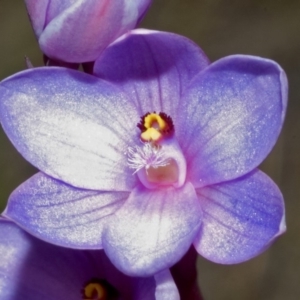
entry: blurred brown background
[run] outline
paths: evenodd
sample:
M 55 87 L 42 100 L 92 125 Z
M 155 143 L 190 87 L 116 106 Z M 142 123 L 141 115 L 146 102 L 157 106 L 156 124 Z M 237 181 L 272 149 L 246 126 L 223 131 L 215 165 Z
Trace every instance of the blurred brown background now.
M 248 262 L 233 266 L 225 266 L 214 264 L 199 257 L 199 281 L 205 300 L 300 300 L 300 217 L 300 127 L 300 0 L 155 0 L 141 27 L 176 32 L 190 38 L 200 45 L 212 61 L 231 54 L 249 54 L 271 58 L 280 63 L 287 73 L 290 86 L 290 102 L 284 129 L 276 146 L 261 167 L 267 173 L 271 176 L 281 189 L 286 201 L 286 211 L 288 231 L 284 236 L 280 237 L 270 249 L 260 256 Z M 42 65 L 41 55 L 30 26 L 22 0 L 0 0 L 0 80 L 25 68 L 24 55 L 28 55 L 35 66 Z M 2 210 L 11 191 L 19 184 L 35 172 L 34 168 L 24 161 L 12 146 L 0 128 L 0 209 Z

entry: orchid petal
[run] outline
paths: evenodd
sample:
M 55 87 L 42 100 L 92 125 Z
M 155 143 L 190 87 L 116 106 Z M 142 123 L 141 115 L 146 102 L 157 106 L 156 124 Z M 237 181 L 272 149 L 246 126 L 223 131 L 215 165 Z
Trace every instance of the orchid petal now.
M 94 61 L 108 45 L 128 30 L 133 29 L 144 14 L 152 0 L 137 0 L 133 1 L 129 0 L 112 1 L 108 0 L 94 1 L 79 0 L 75 1 L 47 0 L 26 0 L 27 9 L 34 29 L 39 39 L 39 43 L 42 50 L 46 55 L 54 59 L 70 62 L 83 62 Z
M 178 121 L 175 125 L 179 142 L 188 160 L 189 179 L 198 187 L 233 179 L 245 174 L 257 167 L 271 150 L 277 139 L 281 129 L 286 110 L 287 94 L 287 84 L 284 72 L 275 62 L 265 59 L 248 56 L 239 55 L 228 57 L 217 61 L 197 76 L 189 88 L 178 109 Z
M 95 191 L 78 189 L 56 180 L 42 173 L 38 173 L 24 183 L 15 190 L 10 197 L 7 207 L 3 214 L 7 218 L 11 219 L 27 231 L 40 238 L 47 241 L 58 245 L 72 248 L 95 249 L 102 249 L 101 239 L 104 226 L 110 215 L 116 211 L 124 202 L 130 193 L 126 192 L 99 192 Z
M 197 189 L 197 193 L 202 207 L 204 216 L 203 220 L 203 224 L 195 240 L 194 244 L 199 254 L 212 261 L 224 264 L 231 264 L 245 261 L 259 254 L 266 249 L 273 240 L 285 231 L 284 205 L 282 196 L 278 188 L 270 178 L 260 171 L 257 170 L 247 175 L 232 181 Z
M 165 270 L 160 272 L 155 275 L 155 281 L 156 279 L 157 286 L 155 294 L 155 300 L 171 300 L 169 299 L 176 300 L 180 300 L 179 292 L 178 291 L 174 281 L 171 274 L 169 270 Z
M 54 68 L 33 69 L 19 73 L 1 82 L 0 87 L 0 115 L 2 126 L 14 145 L 28 161 L 47 174 L 57 179 L 81 188 L 104 190 L 131 190 L 136 180 L 128 166 L 126 153 L 129 145 L 135 145 L 138 139 L 135 135 L 136 125 L 132 120 L 140 118 L 133 105 L 119 89 L 90 75 L 68 69 Z
M 130 275 L 145 276 L 152 274 L 169 267 L 178 261 L 185 253 L 189 248 L 198 230 L 201 223 L 201 211 L 195 191 L 193 187 L 190 183 L 186 183 L 182 188 L 176 189 L 172 187 L 158 190 L 149 190 L 141 186 L 135 188 L 124 204 L 112 217 L 107 224 L 108 228 L 104 230 L 103 237 L 103 247 L 106 253 L 114 264 L 123 272 Z
M 164 282 L 159 278 L 135 278 L 126 276 L 117 270 L 110 262 L 103 251 L 81 251 L 59 247 L 41 241 L 29 235 L 23 231 L 14 224 L 8 221 L 0 220 L 0 247 L 2 258 L 0 262 L 0 298 L 4 300 L 14 299 L 19 300 L 23 299 L 38 300 L 42 299 L 47 300 L 51 300 L 80 299 L 82 296 L 81 292 L 84 285 L 92 279 L 96 278 L 103 279 L 108 282 L 118 291 L 119 295 L 122 299 L 147 300 L 151 300 L 157 292 L 161 289 L 160 285 L 164 286 Z M 170 289 L 170 293 L 176 293 L 177 289 L 174 285 L 174 290 Z
M 191 79 L 209 64 L 208 59 L 199 47 L 187 38 L 171 33 L 161 32 L 142 29 L 138 29 L 127 33 L 107 48 L 95 63 L 94 72 L 96 76 L 115 83 L 122 87 L 131 98 L 135 102 L 141 116 L 148 112 L 163 112 L 173 117 L 178 106 L 182 92 L 185 90 Z

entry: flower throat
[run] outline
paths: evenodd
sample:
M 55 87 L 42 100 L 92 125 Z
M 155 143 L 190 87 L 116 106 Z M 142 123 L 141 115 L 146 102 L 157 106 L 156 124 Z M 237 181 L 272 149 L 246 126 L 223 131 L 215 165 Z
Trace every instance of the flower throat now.
M 186 171 L 186 164 L 180 148 L 174 136 L 175 129 L 172 118 L 163 112 L 158 113 L 154 112 L 152 113 L 147 113 L 141 117 L 140 121 L 137 125 L 141 132 L 140 135 L 142 146 L 136 146 L 128 149 L 128 164 L 130 168 L 134 169 L 143 185 L 150 189 L 166 186 L 170 186 L 179 187 L 184 183 Z

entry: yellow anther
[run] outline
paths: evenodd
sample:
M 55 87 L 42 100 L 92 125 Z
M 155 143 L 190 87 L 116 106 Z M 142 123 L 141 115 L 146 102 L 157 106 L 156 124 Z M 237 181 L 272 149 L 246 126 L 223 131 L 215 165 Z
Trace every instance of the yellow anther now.
M 144 141 L 158 141 L 162 136 L 161 131 L 160 133 L 157 129 L 153 128 L 150 128 L 148 129 L 144 132 L 141 133 L 141 139 Z
M 167 124 L 163 118 L 159 115 L 155 113 L 149 113 L 144 119 L 144 126 L 146 129 L 153 128 L 157 129 L 158 130 L 162 130 L 166 128 Z
M 151 113 L 148 113 L 141 117 L 141 119 L 137 126 L 141 131 L 141 139 L 145 142 L 157 142 L 164 138 L 165 137 L 169 137 L 173 134 L 174 130 L 174 126 L 171 117 L 166 114 L 162 112 L 158 114 L 155 112 Z
M 88 283 L 84 288 L 84 300 L 106 300 L 107 298 L 107 293 L 105 288 L 99 283 Z

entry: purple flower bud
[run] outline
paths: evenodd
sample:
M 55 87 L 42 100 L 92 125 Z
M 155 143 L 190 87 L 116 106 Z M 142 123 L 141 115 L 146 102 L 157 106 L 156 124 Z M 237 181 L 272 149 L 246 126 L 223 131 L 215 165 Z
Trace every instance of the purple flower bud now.
M 110 43 L 129 30 L 135 28 L 137 24 L 148 8 L 152 0 L 91 0 L 31 0 L 25 0 L 30 19 L 41 49 L 45 55 L 54 60 L 72 63 L 81 63 L 95 60 Z

